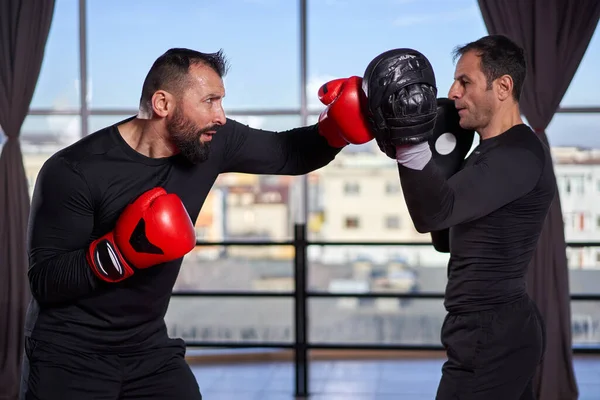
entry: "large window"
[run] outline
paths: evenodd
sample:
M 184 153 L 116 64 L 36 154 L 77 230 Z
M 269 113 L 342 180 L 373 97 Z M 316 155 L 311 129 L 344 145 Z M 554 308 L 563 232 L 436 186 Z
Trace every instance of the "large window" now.
M 30 190 L 44 161 L 58 150 L 91 133 L 135 114 L 146 73 L 156 58 L 170 47 L 187 47 L 209 53 L 223 49 L 231 65 L 225 80 L 227 94 L 224 103 L 228 116 L 256 128 L 278 131 L 316 122 L 323 107 L 317 97 L 318 88 L 328 80 L 362 74 L 371 59 L 391 48 L 409 47 L 420 50 L 433 62 L 440 96 L 445 98 L 454 76 L 453 48 L 487 34 L 476 0 L 387 1 L 369 8 L 364 1 L 331 1 L 307 0 L 306 26 L 302 25 L 299 1 L 268 1 L 204 2 L 185 0 L 168 3 L 151 0 L 142 3 L 111 0 L 57 0 L 44 60 L 28 118 L 23 125 L 22 144 Z M 220 244 L 199 246 L 185 258 L 175 291 L 266 292 L 268 296 L 249 299 L 228 298 L 211 292 L 211 298 L 174 298 L 168 313 L 169 333 L 195 341 L 271 341 L 290 344 L 294 339 L 294 304 L 292 298 L 272 297 L 291 293 L 295 287 L 293 225 L 304 206 L 308 209 L 307 289 L 318 294 L 356 294 L 356 296 L 309 298 L 309 340 L 317 343 L 437 345 L 444 312 L 441 299 L 404 299 L 404 295 L 430 293 L 443 294 L 446 282 L 448 255 L 436 252 L 429 244 L 431 236 L 416 232 L 405 204 L 395 165 L 373 142 L 359 146 L 347 146 L 331 164 L 302 178 L 297 177 L 226 174 L 219 177 L 204 204 L 196 224 L 197 238 L 203 242 L 247 242 L 235 245 Z M 600 108 L 600 95 L 593 89 L 599 85 L 600 35 L 597 31 L 547 131 L 553 153 L 567 241 L 584 243 L 567 249 L 571 293 L 577 295 L 600 294 L 600 182 L 600 144 L 596 135 L 600 121 L 600 113 L 568 107 Z M 600 301 L 572 301 L 574 346 L 600 346 Z M 301 91 L 306 89 L 307 110 L 301 110 Z M 86 77 L 88 91 L 82 92 L 81 77 Z M 80 20 L 79 5 L 85 5 L 84 20 Z M 253 241 L 268 242 L 266 246 L 251 245 Z M 365 294 L 384 294 L 378 298 L 367 298 Z M 403 298 L 391 298 L 390 293 L 401 293 Z M 240 312 L 245 304 L 252 312 Z

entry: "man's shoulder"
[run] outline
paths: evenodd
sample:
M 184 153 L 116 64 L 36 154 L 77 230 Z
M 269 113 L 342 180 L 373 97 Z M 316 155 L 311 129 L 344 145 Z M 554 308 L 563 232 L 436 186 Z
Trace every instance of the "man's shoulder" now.
M 45 164 L 51 165 L 60 164 L 69 164 L 72 168 L 77 169 L 83 164 L 87 162 L 92 162 L 96 156 L 104 154 L 116 145 L 113 137 L 115 126 L 107 126 L 88 135 L 61 149 L 48 158 Z
M 512 162 L 518 163 L 520 161 L 526 162 L 529 160 L 535 160 L 544 165 L 550 156 L 550 152 L 549 148 L 542 140 L 529 126 L 523 124 L 513 127 L 507 135 L 502 135 L 498 148 L 499 153 L 503 154 L 510 158 Z

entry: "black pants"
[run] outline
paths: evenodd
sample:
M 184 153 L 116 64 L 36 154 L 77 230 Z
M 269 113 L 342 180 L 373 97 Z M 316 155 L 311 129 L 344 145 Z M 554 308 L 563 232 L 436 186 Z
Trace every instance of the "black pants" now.
M 134 353 L 111 355 L 76 352 L 64 347 L 26 337 L 20 400 L 82 400 L 171 399 L 202 400 L 200 390 L 194 375 L 185 360 L 185 345 L 182 340 L 171 340 L 169 346 L 157 349 L 150 349 Z
M 535 400 L 533 388 L 533 380 L 537 367 L 542 360 L 545 349 L 545 331 L 542 318 L 536 306 L 528 296 L 516 302 L 498 307 L 494 310 L 462 314 L 448 314 L 442 328 L 442 342 L 447 352 L 448 360 L 443 364 L 442 377 L 438 388 L 436 400 Z

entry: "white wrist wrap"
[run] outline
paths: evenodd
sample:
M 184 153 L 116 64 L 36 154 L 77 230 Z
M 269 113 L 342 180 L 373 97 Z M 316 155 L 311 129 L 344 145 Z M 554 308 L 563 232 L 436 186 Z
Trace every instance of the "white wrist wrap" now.
M 423 142 L 416 145 L 412 145 L 396 146 L 396 159 L 398 163 L 408 168 L 416 170 L 422 170 L 432 157 L 432 153 L 430 148 L 428 142 Z

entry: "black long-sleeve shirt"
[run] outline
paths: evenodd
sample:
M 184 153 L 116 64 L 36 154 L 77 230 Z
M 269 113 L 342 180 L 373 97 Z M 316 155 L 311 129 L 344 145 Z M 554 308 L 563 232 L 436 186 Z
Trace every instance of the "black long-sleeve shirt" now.
M 86 261 L 85 252 L 92 241 L 112 230 L 124 207 L 144 192 L 156 186 L 163 186 L 168 192 L 178 194 L 195 223 L 208 193 L 220 173 L 229 172 L 282 175 L 302 175 L 327 165 L 341 150 L 329 146 L 315 125 L 277 133 L 250 128 L 232 120 L 228 120 L 213 138 L 209 160 L 194 166 L 185 162 L 180 155 L 162 158 L 149 158 L 135 151 L 122 138 L 116 124 L 94 133 L 51 156 L 40 170 L 33 195 L 28 234 L 28 247 L 30 266 L 28 272 L 33 298 L 28 311 L 26 334 L 38 339 L 56 342 L 78 349 L 118 352 L 147 346 L 167 340 L 164 318 L 181 265 L 181 259 L 148 269 L 139 270 L 130 278 L 118 283 L 107 283 L 95 277 Z
M 448 268 L 448 281 L 445 297 L 445 307 L 450 312 L 465 312 L 490 308 L 496 305 L 512 301 L 524 295 L 526 291 L 525 274 L 536 246 L 551 203 L 557 190 L 550 150 L 529 127 L 523 124 L 512 127 L 501 135 L 481 141 L 478 147 L 473 151 L 460 171 L 446 181 L 432 159 L 423 170 L 412 170 L 399 164 L 400 179 L 409 212 L 416 228 L 420 233 L 433 232 L 442 233 L 448 228 L 450 258 Z

